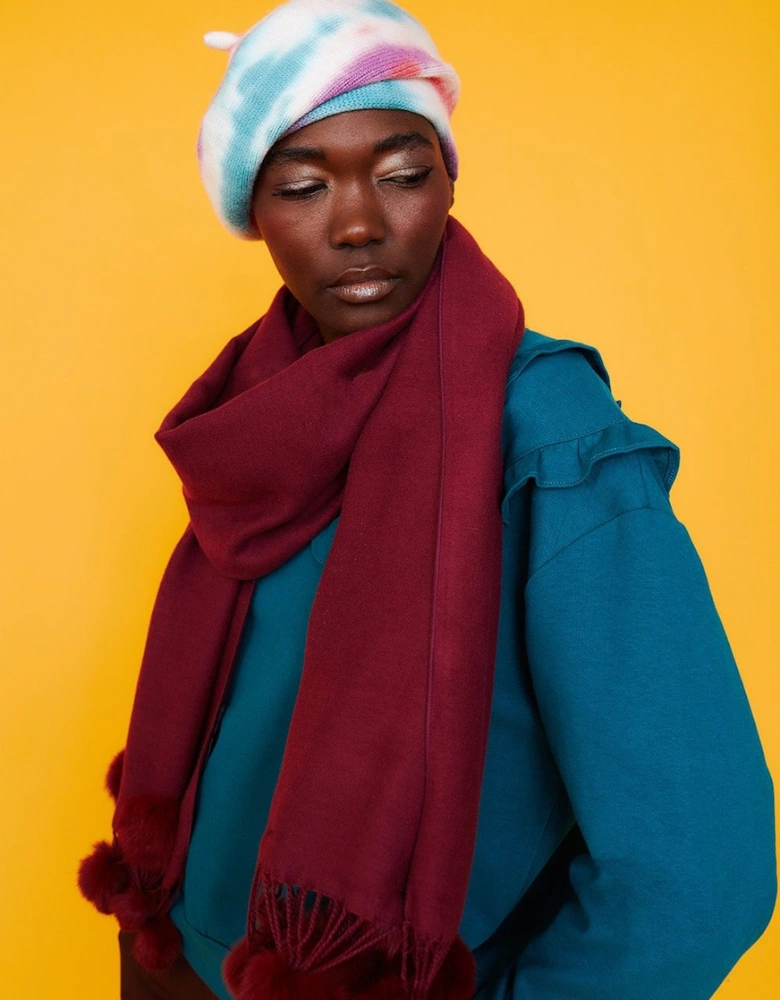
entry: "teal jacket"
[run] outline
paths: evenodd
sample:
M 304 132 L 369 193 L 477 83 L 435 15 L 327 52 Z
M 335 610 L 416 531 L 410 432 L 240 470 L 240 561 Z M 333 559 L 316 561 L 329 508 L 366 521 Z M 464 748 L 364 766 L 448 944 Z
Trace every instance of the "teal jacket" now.
M 479 1000 L 707 1000 L 768 924 L 777 895 L 773 787 L 749 703 L 697 551 L 670 504 L 669 492 L 679 467 L 679 448 L 659 432 L 626 416 L 612 394 L 608 374 L 595 347 L 527 330 L 509 371 L 504 412 L 503 575 L 495 681 L 474 859 L 459 933 L 476 956 Z M 219 970 L 228 948 L 244 934 L 249 890 L 300 679 L 308 617 L 338 518 L 285 564 L 257 582 L 220 729 L 201 778 L 182 891 L 172 909 L 189 963 L 218 996 L 231 1000 Z

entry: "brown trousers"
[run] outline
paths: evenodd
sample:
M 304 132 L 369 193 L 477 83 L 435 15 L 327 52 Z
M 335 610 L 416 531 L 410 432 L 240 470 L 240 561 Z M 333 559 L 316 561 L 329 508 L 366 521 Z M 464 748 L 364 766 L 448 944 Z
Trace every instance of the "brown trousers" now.
M 220 1000 L 200 978 L 181 954 L 172 968 L 158 972 L 149 972 L 136 962 L 131 952 L 135 936 L 133 932 L 119 931 L 121 1000 Z

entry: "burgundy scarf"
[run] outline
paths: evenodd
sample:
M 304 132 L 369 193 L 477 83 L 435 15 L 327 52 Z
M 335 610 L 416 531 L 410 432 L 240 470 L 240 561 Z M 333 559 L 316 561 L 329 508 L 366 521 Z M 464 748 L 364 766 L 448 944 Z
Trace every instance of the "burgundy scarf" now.
M 251 890 L 245 934 L 222 965 L 225 981 L 238 1000 L 281 998 L 469 998 L 475 990 L 475 960 L 458 934 L 472 864 L 493 686 L 501 575 L 502 414 L 508 368 L 524 332 L 524 312 L 515 292 L 462 225 L 449 216 L 431 276 L 417 299 L 392 321 L 323 343 L 312 318 L 282 285 L 265 316 L 231 341 L 164 420 L 156 438 L 180 475 L 191 521 L 168 563 L 154 607 L 126 742 L 109 767 L 105 783 L 116 800 L 113 843 L 99 842 L 78 869 L 80 890 L 102 912 L 116 914 L 121 928 L 137 931 L 134 955 L 148 969 L 169 967 L 181 950 L 180 934 L 167 913 L 183 879 L 198 780 L 228 681 L 255 580 L 280 566 L 341 514 L 310 615 L 301 681 Z

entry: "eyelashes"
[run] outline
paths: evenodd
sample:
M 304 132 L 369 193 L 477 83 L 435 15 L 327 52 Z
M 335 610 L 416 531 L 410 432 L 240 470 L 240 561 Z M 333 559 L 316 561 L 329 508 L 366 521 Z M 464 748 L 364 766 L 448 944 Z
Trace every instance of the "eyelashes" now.
M 402 188 L 413 188 L 421 185 L 432 171 L 433 167 L 411 173 L 387 178 L 379 183 L 389 183 Z M 273 196 L 289 200 L 303 200 L 311 197 L 326 187 L 323 183 L 297 188 L 290 188 L 272 192 Z

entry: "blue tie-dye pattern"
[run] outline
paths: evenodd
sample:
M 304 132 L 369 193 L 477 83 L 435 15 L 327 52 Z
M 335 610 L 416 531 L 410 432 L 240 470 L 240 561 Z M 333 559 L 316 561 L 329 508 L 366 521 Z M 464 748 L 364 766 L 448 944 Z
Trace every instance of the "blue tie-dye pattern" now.
M 196 147 L 208 193 L 223 222 L 238 236 L 258 238 L 251 216 L 251 191 L 263 155 L 295 123 L 299 127 L 345 111 L 378 108 L 409 110 L 428 118 L 438 134 L 451 177 L 457 177 L 457 155 L 449 129 L 448 112 L 441 108 L 434 90 L 424 96 L 406 80 L 385 80 L 357 87 L 304 114 L 306 90 L 322 91 L 305 77 L 310 66 L 331 61 L 331 49 L 342 44 L 339 32 L 344 27 L 376 26 L 378 22 L 394 22 L 419 45 L 425 29 L 412 15 L 388 0 L 363 0 L 323 12 L 321 3 L 302 1 L 281 5 L 246 32 L 232 51 L 223 92 L 218 93 L 199 133 Z M 282 30 L 287 11 L 294 8 L 300 14 L 309 9 L 312 14 Z M 439 59 L 431 40 L 421 46 L 431 50 L 432 59 Z M 281 40 L 279 44 L 269 45 L 268 31 Z M 345 33 L 343 44 L 350 45 L 351 34 Z M 218 159 L 213 155 L 215 144 L 219 149 Z M 376 43 L 381 47 L 381 33 Z
M 234 117 L 234 131 L 231 141 L 226 147 L 226 159 L 237 154 L 235 162 L 243 166 L 232 176 L 232 184 L 223 186 L 223 213 L 230 224 L 244 227 L 248 222 L 246 205 L 239 206 L 228 189 L 238 187 L 243 190 L 252 182 L 256 173 L 254 165 L 241 161 L 241 152 L 249 148 L 258 126 L 266 117 L 266 113 L 258 114 L 258 110 L 269 104 L 267 95 L 272 95 L 272 103 L 277 111 L 274 122 L 268 124 L 267 140 L 270 147 L 291 123 L 286 113 L 292 102 L 292 94 L 297 80 L 314 54 L 322 38 L 337 31 L 347 19 L 343 14 L 328 13 L 312 21 L 312 37 L 283 53 L 276 52 L 253 62 L 251 46 L 247 46 L 244 51 L 238 45 L 233 55 L 231 69 L 239 72 L 251 66 L 251 72 L 247 73 L 236 89 L 245 99 L 240 107 L 253 110 L 250 118 L 243 121 L 238 117 Z
M 246 152 L 251 146 L 259 125 L 267 121 L 267 113 L 270 106 L 278 104 L 280 113 L 268 127 L 269 132 L 276 127 L 279 135 L 285 126 L 284 112 L 290 105 L 295 82 L 304 70 L 319 44 L 317 38 L 310 38 L 282 54 L 271 54 L 257 61 L 249 72 L 242 77 L 236 88 L 242 99 L 240 109 L 250 113 L 243 117 L 236 115 L 233 119 L 234 129 L 230 141 L 226 144 L 223 162 L 231 162 L 235 165 L 228 184 L 223 187 L 222 209 L 226 219 L 234 226 L 242 229 L 247 223 L 247 205 L 241 200 L 234 200 L 234 189 L 245 190 L 252 180 L 255 170 L 254 165 L 247 161 Z
M 239 42 L 233 51 L 230 62 L 230 75 L 237 75 L 249 69 L 253 71 L 255 64 L 260 65 L 264 57 L 258 61 L 256 38 L 255 31 L 260 30 L 256 24 Z M 346 15 L 333 12 L 311 19 L 306 33 L 315 41 L 329 34 L 336 32 L 347 19 Z M 283 15 L 284 6 L 273 11 L 257 24 L 268 25 L 275 19 Z M 273 55 L 281 55 L 278 49 Z
M 423 113 L 418 101 L 414 101 L 407 88 L 403 86 L 403 82 L 394 81 L 381 81 L 355 88 L 334 97 L 323 103 L 299 119 L 301 127 L 342 112 L 366 109 L 389 109 L 406 110 Z
M 414 23 L 415 27 L 419 28 L 419 22 L 414 19 L 410 14 L 396 5 L 385 0 L 365 0 L 361 7 L 365 13 L 384 19 L 399 21 L 405 21 Z
M 343 15 L 331 14 L 327 14 L 317 19 L 315 23 L 315 29 L 317 37 L 321 37 L 328 34 L 333 33 L 343 24 L 346 19 Z

